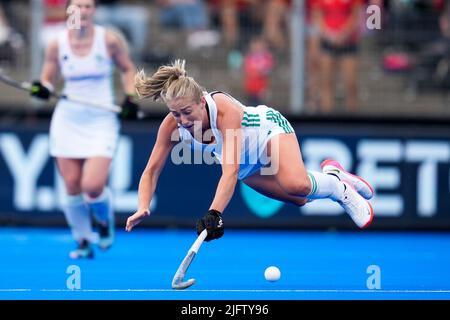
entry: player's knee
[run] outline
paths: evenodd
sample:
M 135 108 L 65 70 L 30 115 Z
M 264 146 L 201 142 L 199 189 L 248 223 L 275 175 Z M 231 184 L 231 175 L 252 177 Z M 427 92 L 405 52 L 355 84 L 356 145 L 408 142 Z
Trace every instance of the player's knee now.
M 301 196 L 305 197 L 309 194 L 311 190 L 311 186 L 309 181 L 307 180 L 294 180 L 283 184 L 282 187 L 289 195 L 296 196 Z
M 103 184 L 95 182 L 96 181 L 87 181 L 82 183 L 82 192 L 86 194 L 91 198 L 96 198 L 102 194 L 104 186 Z
M 308 199 L 304 198 L 299 198 L 298 201 L 297 199 L 295 204 L 300 207 L 303 206 L 307 203 L 308 203 Z

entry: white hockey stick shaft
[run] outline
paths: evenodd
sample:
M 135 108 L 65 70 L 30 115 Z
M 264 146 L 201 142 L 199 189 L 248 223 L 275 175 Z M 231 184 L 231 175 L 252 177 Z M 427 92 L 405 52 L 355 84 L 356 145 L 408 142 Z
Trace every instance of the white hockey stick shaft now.
M 178 268 L 172 281 L 172 289 L 185 289 L 189 287 L 195 283 L 195 279 L 190 279 L 184 282 L 184 277 L 188 269 L 197 253 L 205 239 L 207 235 L 207 231 L 208 230 L 204 229 L 197 238 L 189 250 L 187 254 Z
M 52 96 L 58 99 L 63 99 L 77 103 L 83 104 L 94 107 L 102 109 L 111 111 L 119 114 L 122 110 L 120 106 L 112 104 L 107 104 L 101 103 L 84 98 L 80 97 L 72 96 L 68 96 L 63 94 L 51 93 Z M 26 91 L 31 92 L 31 83 L 27 82 L 20 82 L 11 78 L 0 71 L 0 80 L 5 83 L 13 87 Z

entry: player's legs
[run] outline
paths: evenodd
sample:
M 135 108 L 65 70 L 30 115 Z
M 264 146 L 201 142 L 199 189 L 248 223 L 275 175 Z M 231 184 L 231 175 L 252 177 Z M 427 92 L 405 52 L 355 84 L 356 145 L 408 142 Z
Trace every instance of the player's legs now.
M 338 179 L 322 173 L 318 172 L 307 171 L 303 162 L 300 149 L 296 135 L 293 133 L 288 134 L 280 134 L 273 137 L 268 144 L 268 155 L 271 162 L 272 174 L 282 189 L 288 194 L 299 197 L 306 197 L 310 199 L 327 198 L 331 198 L 335 200 L 340 198 L 344 188 Z
M 282 189 L 273 175 L 261 175 L 260 171 L 259 171 L 243 180 L 244 183 L 255 190 L 264 195 L 270 198 L 281 201 L 291 203 L 298 206 L 302 206 L 307 203 L 308 199 L 296 196 L 293 196 L 287 193 Z
M 85 198 L 90 210 L 99 226 L 99 247 L 102 249 L 107 249 L 112 245 L 114 237 L 114 215 L 111 196 L 109 189 L 106 186 L 108 178 L 111 159 L 104 157 L 96 157 L 87 159 L 84 165 L 81 184 L 82 190 L 85 194 Z
M 303 205 L 308 201 L 307 197 L 313 198 L 318 196 L 311 194 L 312 184 L 307 171 L 304 166 L 300 150 L 297 139 L 294 133 L 289 134 L 280 134 L 275 136 L 268 142 L 267 149 L 267 155 L 270 160 L 270 166 L 262 169 L 244 180 L 246 184 L 262 194 L 277 200 L 288 202 L 299 206 Z M 321 180 L 325 180 L 334 187 L 337 179 L 332 178 L 320 173 L 316 173 L 325 177 Z M 332 192 L 327 192 L 324 197 L 328 197 Z M 282 155 L 284 161 L 280 161 Z
M 273 137 L 268 144 L 268 155 L 270 159 L 274 177 L 281 188 L 288 194 L 292 196 L 305 197 L 309 199 L 319 199 L 328 198 L 339 203 L 346 211 L 357 225 L 362 228 L 366 227 L 371 223 L 373 216 L 373 210 L 370 204 L 354 189 L 352 185 L 346 182 L 341 182 L 338 177 L 332 175 L 311 171 L 307 172 L 304 166 L 298 141 L 294 133 L 288 134 L 280 134 Z
M 84 200 L 81 193 L 81 180 L 83 164 L 84 160 L 78 159 L 57 158 L 56 160 L 59 171 L 64 181 L 67 194 L 64 201 L 63 210 L 68 224 L 71 229 L 72 235 L 78 244 L 78 248 L 72 251 L 69 255 L 73 258 L 90 258 L 93 256 L 93 252 L 90 247 L 89 243 L 96 240 L 92 229 L 92 225 L 87 205 Z
M 77 195 L 81 194 L 81 179 L 84 159 L 80 159 L 56 158 L 57 167 L 64 181 L 65 186 L 67 194 L 72 195 Z
M 82 191 L 90 198 L 97 198 L 102 194 L 108 179 L 109 171 L 111 162 L 111 158 L 101 157 L 94 157 L 92 158 L 86 159 L 83 167 L 83 171 L 82 175 L 81 184 Z

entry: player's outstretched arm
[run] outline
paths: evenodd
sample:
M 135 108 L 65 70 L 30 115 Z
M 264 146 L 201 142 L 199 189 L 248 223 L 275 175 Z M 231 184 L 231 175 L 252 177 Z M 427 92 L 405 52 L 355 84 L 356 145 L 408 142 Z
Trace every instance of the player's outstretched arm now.
M 231 199 L 236 185 L 239 171 L 239 167 L 241 148 L 242 131 L 241 127 L 242 115 L 242 110 L 233 103 L 230 98 L 223 94 L 217 94 L 215 97 L 216 103 L 218 107 L 218 120 L 217 125 L 223 136 L 222 155 L 222 174 L 217 186 L 216 193 L 210 208 L 218 211 L 223 212 Z
M 178 142 L 179 137 L 177 129 L 177 125 L 172 115 L 169 114 L 162 122 L 159 129 L 156 141 L 145 169 L 144 170 L 141 177 L 138 190 L 138 208 L 136 212 L 127 219 L 126 227 L 126 231 L 130 231 L 146 217 L 150 215 L 150 205 L 157 183 L 160 174 L 163 168 L 169 154 L 174 145 Z
M 221 132 L 223 137 L 222 156 L 222 174 L 217 186 L 215 195 L 209 210 L 204 217 L 197 221 L 197 233 L 200 234 L 205 228 L 208 232 L 205 242 L 220 238 L 224 233 L 224 227 L 222 218 L 222 214 L 233 196 L 238 177 L 242 134 L 241 129 L 242 114 L 240 108 L 236 107 L 227 96 L 218 94 L 216 97 L 216 101 L 218 108 L 219 115 L 218 120 L 218 128 Z

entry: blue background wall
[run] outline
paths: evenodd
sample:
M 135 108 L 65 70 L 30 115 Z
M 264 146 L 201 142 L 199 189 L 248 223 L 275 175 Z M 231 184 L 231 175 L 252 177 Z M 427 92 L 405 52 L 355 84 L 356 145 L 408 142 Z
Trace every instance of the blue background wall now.
M 450 126 L 444 124 L 399 122 L 383 123 L 371 122 L 347 123 L 293 122 L 300 142 L 306 167 L 310 170 L 320 170 L 320 162 L 327 158 L 334 158 L 349 170 L 363 176 L 375 189 L 376 195 L 372 201 L 376 216 L 372 228 L 387 228 L 400 229 L 419 228 L 450 229 Z M 0 223 L 5 224 L 15 224 L 66 225 L 59 210 L 63 186 L 56 172 L 53 161 L 48 154 L 48 121 L 24 127 L 0 126 Z M 193 226 L 196 220 L 209 208 L 220 174 L 220 165 L 206 163 L 200 154 L 183 154 L 185 161 L 200 160 L 201 164 L 175 164 L 170 158 L 160 178 L 152 208 L 152 216 L 142 224 L 149 226 Z M 275 201 L 264 197 L 243 185 L 239 185 L 224 217 L 229 227 L 275 227 L 354 228 L 353 224 L 338 205 L 328 200 L 321 200 L 301 208 Z M 128 215 L 134 212 L 137 202 L 137 185 L 155 140 L 159 122 L 125 123 L 111 174 L 110 185 L 114 192 L 118 223 L 122 224 Z

